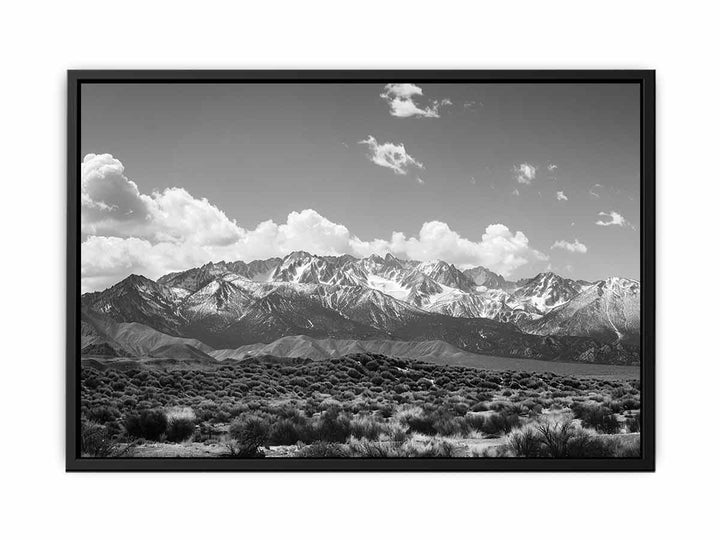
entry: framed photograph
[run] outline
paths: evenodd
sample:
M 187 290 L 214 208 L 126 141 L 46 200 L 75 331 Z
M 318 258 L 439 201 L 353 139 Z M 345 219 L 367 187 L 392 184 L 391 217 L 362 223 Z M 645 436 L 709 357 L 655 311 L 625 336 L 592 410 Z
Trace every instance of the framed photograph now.
M 68 84 L 67 470 L 75 471 L 653 471 L 655 464 L 654 268 L 655 254 L 655 76 L 653 71 L 69 71 Z

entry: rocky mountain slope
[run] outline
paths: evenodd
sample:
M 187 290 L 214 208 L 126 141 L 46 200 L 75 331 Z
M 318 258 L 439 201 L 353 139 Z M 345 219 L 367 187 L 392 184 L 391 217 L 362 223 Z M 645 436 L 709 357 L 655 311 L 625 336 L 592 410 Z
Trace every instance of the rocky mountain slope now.
M 141 323 L 119 323 L 93 312 L 83 310 L 81 314 L 81 356 L 88 358 L 123 358 L 168 359 L 212 364 L 229 359 L 240 360 L 248 356 L 270 355 L 282 357 L 330 358 L 354 352 L 372 352 L 410 358 L 416 357 L 443 364 L 453 363 L 457 359 L 466 360 L 469 354 L 505 358 L 508 363 L 510 358 L 532 359 L 556 362 L 576 363 L 580 359 L 585 363 L 624 365 L 636 365 L 639 360 L 636 350 L 621 344 L 611 345 L 586 338 L 566 337 L 550 338 L 508 331 L 508 326 L 498 322 L 494 328 L 478 330 L 469 326 L 470 320 L 464 322 L 468 327 L 451 328 L 440 320 L 436 327 L 417 332 L 403 328 L 397 335 L 382 339 L 356 339 L 351 333 L 339 338 L 319 338 L 301 334 L 285 336 L 265 342 L 246 344 L 229 348 L 214 348 L 197 339 L 167 335 Z M 453 342 L 444 341 L 441 337 L 445 337 Z M 426 335 L 435 338 L 423 339 Z
M 639 344 L 640 328 L 640 285 L 637 281 L 620 278 L 610 278 L 590 285 L 579 293 L 549 312 L 542 318 L 523 324 L 522 328 L 527 332 L 544 335 L 554 334 L 565 335 L 583 335 L 609 342 L 618 341 Z
M 442 261 L 420 262 L 400 260 L 390 255 L 358 259 L 348 256 L 320 257 L 297 251 L 284 258 L 250 262 L 216 263 L 161 277 L 157 282 L 135 274 L 104 291 L 83 295 L 81 301 L 85 315 L 116 323 L 139 323 L 169 336 L 195 339 L 216 349 L 272 342 L 287 336 L 305 335 L 315 339 L 442 341 L 467 351 L 485 354 L 573 361 L 581 355 L 585 362 L 633 363 L 637 352 L 619 344 L 634 345 L 639 341 L 639 283 L 615 277 L 596 283 L 576 281 L 547 272 L 516 284 L 479 267 L 464 272 Z M 98 325 L 83 320 L 82 331 L 91 350 L 133 354 L 132 348 L 111 339 L 92 341 Z

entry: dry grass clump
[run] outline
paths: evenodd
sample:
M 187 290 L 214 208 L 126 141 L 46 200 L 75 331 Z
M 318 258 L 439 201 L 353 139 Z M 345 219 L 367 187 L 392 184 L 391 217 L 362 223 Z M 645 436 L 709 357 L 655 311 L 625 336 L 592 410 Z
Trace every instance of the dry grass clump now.
M 170 442 L 181 442 L 189 440 L 194 436 L 196 425 L 196 418 L 193 410 L 189 407 L 176 407 L 166 411 L 167 425 L 165 433 L 166 440 Z
M 625 418 L 625 424 L 626 430 L 630 433 L 635 433 L 640 432 L 641 426 L 639 413 Z
M 349 457 L 347 447 L 343 444 L 324 441 L 317 441 L 307 445 L 303 444 L 299 445 L 298 451 L 296 452 L 295 457 L 308 458 L 338 458 Z
M 580 419 L 583 427 L 587 428 L 591 428 L 601 433 L 612 434 L 619 432 L 621 425 L 614 413 L 610 408 L 586 403 L 576 403 L 571 407 L 576 417 Z
M 509 434 L 507 442 L 500 451 L 500 455 L 509 457 L 550 458 L 586 458 L 609 457 L 636 457 L 640 456 L 639 437 L 623 438 L 599 435 L 595 432 L 578 426 L 570 418 L 552 422 L 546 418 L 513 431 Z
M 160 441 L 164 436 L 168 424 L 166 415 L 164 411 L 159 409 L 152 410 L 143 410 L 137 413 L 127 415 L 124 420 L 124 425 L 127 435 L 132 438 L 139 438 L 156 441 Z
M 95 422 L 83 419 L 81 423 L 80 438 L 80 451 L 82 457 L 109 458 L 121 457 L 129 453 L 133 446 L 128 444 L 123 445 L 110 435 L 106 427 Z
M 357 439 L 353 437 L 345 444 L 318 441 L 308 445 L 300 445 L 295 455 L 299 457 L 319 458 L 338 457 L 371 458 L 438 458 L 457 457 L 461 454 L 459 447 L 448 440 L 439 437 L 425 438 L 414 438 L 399 442 L 389 440 L 381 441 L 372 441 L 365 439 Z

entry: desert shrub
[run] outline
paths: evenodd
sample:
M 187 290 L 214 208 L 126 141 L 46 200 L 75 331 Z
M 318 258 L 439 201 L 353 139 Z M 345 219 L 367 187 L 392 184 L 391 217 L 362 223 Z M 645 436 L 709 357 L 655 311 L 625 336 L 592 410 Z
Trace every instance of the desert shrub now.
M 480 412 L 487 411 L 488 407 L 487 403 L 486 403 L 482 401 L 476 403 L 472 406 L 470 410 L 474 412 Z
M 266 442 L 271 445 L 290 445 L 295 444 L 303 438 L 303 434 L 307 428 L 307 422 L 304 417 L 299 416 L 292 418 L 281 418 L 271 424 Z
M 202 442 L 202 443 L 214 440 L 217 440 L 221 438 L 222 432 L 216 428 L 213 424 L 206 422 L 202 422 L 197 425 L 197 429 L 194 434 L 193 441 L 196 442 Z
M 601 433 L 613 434 L 618 432 L 620 428 L 620 423 L 615 416 L 611 409 L 603 406 L 579 404 L 574 404 L 572 409 L 576 416 L 581 419 L 582 426 L 586 428 L 592 428 Z
M 484 416 L 477 414 L 467 413 L 464 418 L 464 421 L 469 430 L 482 431 L 485 423 L 485 419 Z
M 327 398 L 320 403 L 319 408 L 321 411 L 325 411 L 329 410 L 340 411 L 342 408 L 342 403 L 336 399 L 331 398 Z M 354 398 L 354 393 L 353 396 Z
M 377 410 L 377 412 L 381 417 L 386 418 L 390 418 L 393 414 L 394 409 L 392 405 L 386 405 L 388 404 L 380 406 Z
M 641 427 L 640 420 L 640 414 L 635 414 L 625 419 L 625 425 L 628 432 L 633 433 L 640 432 Z
M 167 418 L 163 410 L 146 410 L 139 413 L 130 414 L 126 416 L 123 423 L 126 432 L 131 437 L 157 441 L 161 439 L 167 428 Z
M 558 457 L 556 458 L 568 457 L 568 446 L 570 441 L 576 433 L 576 429 L 570 420 L 563 421 L 554 423 L 546 422 L 541 423 L 536 426 L 537 434 L 539 440 L 543 448 L 544 453 L 550 457 Z
M 617 435 L 613 436 L 595 437 L 602 445 L 604 453 L 607 457 L 632 458 L 636 458 L 641 456 L 640 437 L 638 436 Z
M 306 440 L 308 436 L 314 441 L 337 442 L 345 442 L 351 433 L 350 422 L 347 416 L 341 415 L 339 409 L 333 407 L 323 412 L 317 420 L 312 424 L 310 432 L 306 434 Z M 311 442 L 307 440 L 303 442 Z
M 402 443 L 410 438 L 410 433 L 406 430 L 401 427 L 393 426 L 384 434 L 383 438 L 396 443 Z
M 410 431 L 427 435 L 437 435 L 450 436 L 456 434 L 466 433 L 468 429 L 466 424 L 463 419 L 455 417 L 447 411 L 438 409 L 433 410 L 423 409 L 421 411 L 403 415 L 401 421 L 407 426 Z
M 626 398 L 622 400 L 621 404 L 623 410 L 632 410 L 639 409 L 641 405 L 639 399 L 634 398 Z
M 256 444 L 238 440 L 227 437 L 224 441 L 224 445 L 228 450 L 231 457 L 242 458 L 264 458 L 265 456 L 264 451 Z
M 466 414 L 468 412 L 469 408 L 466 403 L 455 403 L 453 406 L 453 410 L 456 416 L 462 416 Z
M 519 430 L 514 431 L 508 436 L 508 441 L 498 455 L 508 455 L 518 457 L 582 458 L 613 457 L 626 457 L 639 450 L 639 437 L 637 446 L 633 440 L 621 440 L 616 437 L 607 435 L 599 436 L 588 430 L 576 427 L 571 420 L 566 419 L 558 422 L 552 422 L 546 421 L 526 426 Z
M 123 449 L 110 435 L 106 427 L 95 422 L 83 420 L 81 424 L 80 437 L 80 448 L 81 456 L 86 457 L 97 457 L 101 458 L 114 457 L 119 457 L 130 449 L 130 445 L 126 445 Z
M 507 406 L 503 411 L 506 415 L 517 415 L 517 416 L 528 413 L 527 408 L 520 404 L 512 403 Z
M 508 414 L 504 412 L 492 414 L 484 419 L 484 423 L 482 427 L 483 432 L 490 435 L 498 435 L 502 433 L 509 433 L 514 428 L 520 425 L 520 420 L 517 414 Z
M 435 429 L 437 434 L 443 436 L 449 436 L 458 435 L 462 436 L 468 434 L 469 428 L 464 417 L 454 417 L 448 414 L 439 414 L 434 424 Z
M 166 439 L 171 442 L 181 442 L 189 439 L 193 436 L 195 429 L 195 419 L 184 417 L 176 417 L 169 420 L 166 431 Z
M 120 411 L 115 407 L 101 406 L 90 409 L 87 414 L 88 419 L 94 422 L 105 424 L 114 420 L 120 417 Z
M 619 413 L 623 410 L 622 403 L 619 401 L 612 401 L 608 404 L 608 408 L 614 413 Z M 597 400 L 601 402 L 603 402 L 602 398 L 601 398 Z
M 539 436 L 536 430 L 526 426 L 518 430 L 511 432 L 508 437 L 507 446 L 514 455 L 520 457 L 541 457 L 542 453 L 542 444 Z
M 459 454 L 459 449 L 449 441 L 441 439 L 431 439 L 423 441 L 413 439 L 406 442 L 399 448 L 399 455 L 406 457 L 414 457 L 418 458 L 429 457 L 457 457 Z
M 301 446 L 295 455 L 296 457 L 309 458 L 322 458 L 343 457 L 347 457 L 348 452 L 345 446 L 336 442 L 320 441 L 316 441 L 311 444 Z
M 567 457 L 574 458 L 585 458 L 612 457 L 612 449 L 607 443 L 606 439 L 582 429 L 578 429 L 575 433 L 569 440 L 567 448 Z
M 351 438 L 347 446 L 346 452 L 348 456 L 363 458 L 376 458 L 399 457 L 398 448 L 400 444 L 392 442 L 375 442 L 364 439 Z
M 269 423 L 264 419 L 257 416 L 247 416 L 238 418 L 231 423 L 228 432 L 231 439 L 236 441 L 243 445 L 254 446 L 257 448 L 266 445 L 269 431 Z
M 423 411 L 415 415 L 408 415 L 404 420 L 409 429 L 415 432 L 429 435 L 433 435 L 437 433 L 434 424 L 436 419 L 435 416 L 427 411 Z
M 377 440 L 386 430 L 386 425 L 370 417 L 366 416 L 351 420 L 350 425 L 350 434 L 357 439 L 365 439 L 371 441 Z

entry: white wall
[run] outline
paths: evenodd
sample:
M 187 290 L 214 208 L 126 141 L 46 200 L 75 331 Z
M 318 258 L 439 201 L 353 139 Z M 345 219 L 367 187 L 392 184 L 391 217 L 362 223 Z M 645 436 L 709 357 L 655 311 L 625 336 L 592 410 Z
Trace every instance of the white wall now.
M 0 528 L 8 538 L 34 537 L 111 538 L 177 537 L 391 537 L 531 537 L 638 538 L 643 534 L 706 538 L 715 527 L 718 435 L 716 390 L 720 377 L 717 347 L 707 344 L 716 331 L 717 309 L 718 118 L 717 28 L 718 15 L 711 3 L 687 1 L 664 9 L 659 2 L 466 2 L 316 2 L 312 9 L 307 2 L 227 2 L 94 2 L 10 2 L 3 5 L 2 58 L 2 235 L 4 246 L 0 295 L 3 337 L 0 433 L 2 513 Z M 653 68 L 658 69 L 658 472 L 654 474 L 352 474 L 295 474 L 64 474 L 63 440 L 65 73 L 66 68 L 139 68 Z

